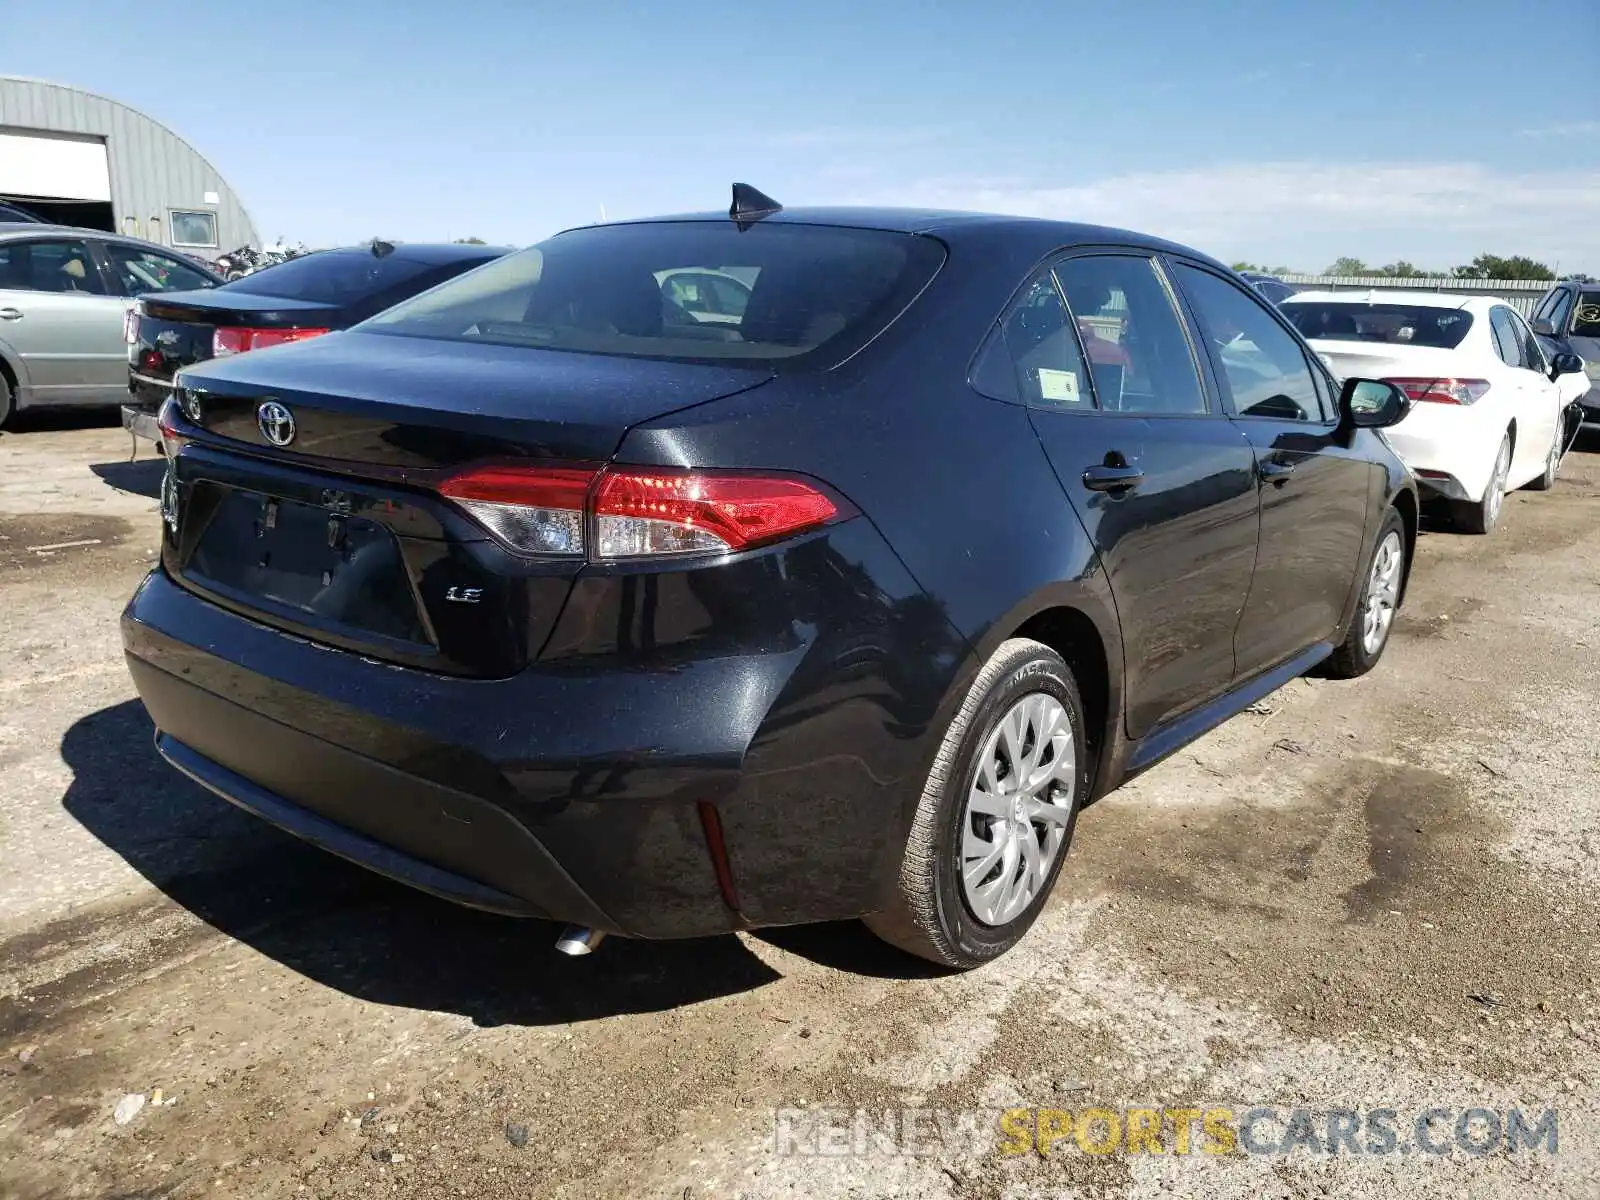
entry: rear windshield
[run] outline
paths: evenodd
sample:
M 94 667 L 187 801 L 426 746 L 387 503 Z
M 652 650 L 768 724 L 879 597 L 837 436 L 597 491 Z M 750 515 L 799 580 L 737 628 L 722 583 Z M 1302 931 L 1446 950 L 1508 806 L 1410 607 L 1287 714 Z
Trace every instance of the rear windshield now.
M 434 268 L 437 264 L 409 260 L 392 255 L 379 257 L 366 250 L 336 250 L 311 253 L 268 267 L 225 285 L 220 290 L 340 305 L 350 305 L 389 289 L 400 286 Z
M 748 362 L 796 366 L 813 351 L 832 357 L 864 344 L 890 323 L 932 277 L 944 260 L 943 244 L 926 237 L 886 231 L 776 223 L 739 227 L 735 222 L 689 221 L 589 227 L 564 233 L 406 302 L 366 322 L 361 328 L 390 334 L 681 361 Z
M 1600 291 L 1583 291 L 1579 303 L 1575 311 L 1571 333 L 1578 336 L 1600 338 Z
M 1421 305 L 1291 300 L 1281 305 L 1281 310 L 1306 338 L 1401 344 L 1450 349 L 1458 346 L 1472 325 L 1472 315 L 1466 311 Z

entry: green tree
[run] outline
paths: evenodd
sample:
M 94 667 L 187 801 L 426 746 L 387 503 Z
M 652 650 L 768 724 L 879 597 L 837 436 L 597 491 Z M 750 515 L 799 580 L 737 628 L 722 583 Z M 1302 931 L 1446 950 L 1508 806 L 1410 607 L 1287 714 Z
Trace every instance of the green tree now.
M 1470 264 L 1456 267 L 1452 273 L 1456 279 L 1498 279 L 1551 281 L 1556 278 L 1555 272 L 1545 264 L 1524 256 L 1505 257 L 1489 254 L 1480 254 Z
M 469 237 L 452 239 L 455 244 L 486 245 L 483 239 L 475 237 Z
M 1412 278 L 1426 276 L 1428 273 L 1405 260 L 1401 260 L 1376 269 L 1372 273 L 1376 275 L 1392 278 Z
M 1367 276 L 1373 271 L 1359 258 L 1345 256 L 1337 259 L 1324 271 L 1324 275 L 1341 277 Z

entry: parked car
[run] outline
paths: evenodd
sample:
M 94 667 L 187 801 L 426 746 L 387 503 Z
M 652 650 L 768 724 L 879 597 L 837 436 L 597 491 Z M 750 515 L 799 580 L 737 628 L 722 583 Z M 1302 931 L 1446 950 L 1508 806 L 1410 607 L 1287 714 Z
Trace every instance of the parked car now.
M 133 400 L 123 408 L 123 424 L 136 435 L 159 441 L 158 407 L 171 393 L 173 375 L 179 368 L 211 358 L 300 340 L 350 326 L 394 304 L 507 253 L 509 248 L 479 245 L 375 244 L 314 253 L 292 258 L 217 287 L 198 292 L 165 293 L 144 298 L 129 319 L 127 331 L 127 388 Z
M 1526 321 L 1509 305 L 1490 297 L 1382 290 L 1366 292 L 1302 292 L 1281 308 L 1337 375 L 1380 377 L 1401 386 L 1415 403 L 1406 419 L 1384 435 L 1410 467 L 1427 496 L 1449 502 L 1458 525 L 1469 532 L 1488 533 L 1498 524 L 1505 492 L 1527 485 L 1538 491 L 1552 487 L 1567 443 L 1561 377 L 1581 370 L 1581 362 L 1569 354 L 1547 360 Z
M 1274 304 L 1279 304 L 1300 291 L 1299 287 L 1287 283 L 1275 276 L 1258 272 L 1245 271 L 1239 273 L 1252 287 Z
M 1579 405 L 1579 418 L 1585 426 L 1600 428 L 1600 283 L 1565 281 L 1553 286 L 1535 310 L 1532 325 L 1548 356 L 1564 353 L 1575 354 L 1584 361 L 1584 377 L 1564 376 L 1560 382 L 1570 385 L 1568 393 Z
M 169 449 L 161 564 L 141 583 L 122 620 L 128 662 L 168 762 L 225 798 L 346 858 L 465 905 L 574 923 L 558 944 L 583 952 L 608 931 L 657 939 L 862 915 L 887 941 L 949 967 L 976 967 L 1014 945 L 1035 918 L 1060 871 L 1079 808 L 1307 670 L 1359 676 L 1384 653 L 1416 538 L 1417 492 L 1378 433 L 1408 407 L 1398 387 L 1351 378 L 1340 390 L 1287 320 L 1225 267 L 1186 248 L 1133 233 L 1036 220 L 889 210 L 783 210 L 738 189 L 731 214 L 576 228 L 437 288 L 339 334 L 184 368 L 161 418 Z M 663 293 L 657 274 L 697 264 L 754 280 L 737 324 L 702 323 Z M 1258 357 L 1241 367 L 1222 348 L 1241 337 Z
M 35 223 L 0 224 L 0 426 L 20 409 L 61 405 L 115 405 L 125 398 L 127 386 L 125 320 L 129 307 L 138 297 L 155 292 L 206 290 L 221 282 L 217 276 L 159 244 L 97 231 Z

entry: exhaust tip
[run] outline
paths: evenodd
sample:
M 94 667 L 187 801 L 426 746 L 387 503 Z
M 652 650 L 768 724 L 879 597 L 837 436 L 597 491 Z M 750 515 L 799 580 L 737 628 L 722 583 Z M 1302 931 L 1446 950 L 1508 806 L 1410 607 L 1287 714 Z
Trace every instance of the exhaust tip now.
M 600 945 L 606 936 L 604 932 L 576 925 L 567 925 L 556 940 L 555 949 L 561 953 L 569 956 L 580 956 L 589 954 Z

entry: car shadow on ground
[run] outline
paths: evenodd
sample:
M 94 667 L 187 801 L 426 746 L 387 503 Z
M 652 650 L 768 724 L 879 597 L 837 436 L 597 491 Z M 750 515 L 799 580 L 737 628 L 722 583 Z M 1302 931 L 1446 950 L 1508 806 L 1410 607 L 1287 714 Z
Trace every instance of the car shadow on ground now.
M 101 428 L 118 426 L 122 420 L 119 407 L 62 407 L 58 408 L 26 409 L 16 414 L 3 430 L 3 435 L 20 435 Z
M 114 489 L 158 500 L 165 467 L 165 459 L 158 456 L 153 458 L 142 458 L 135 461 L 91 464 L 90 470 L 107 485 Z
M 324 985 L 375 1003 L 462 1014 L 481 1026 L 551 1024 L 675 1008 L 689 1003 L 749 991 L 776 980 L 779 975 L 733 935 L 667 943 L 612 938 L 587 958 L 569 959 L 554 952 L 556 925 L 508 918 L 460 908 L 379 877 L 278 831 L 205 791 L 168 767 L 153 750 L 153 727 L 141 703 L 129 701 L 87 716 L 68 729 L 60 748 L 73 777 L 62 804 L 71 815 L 166 895 L 223 933 Z M 845 958 L 857 953 L 845 937 Z

